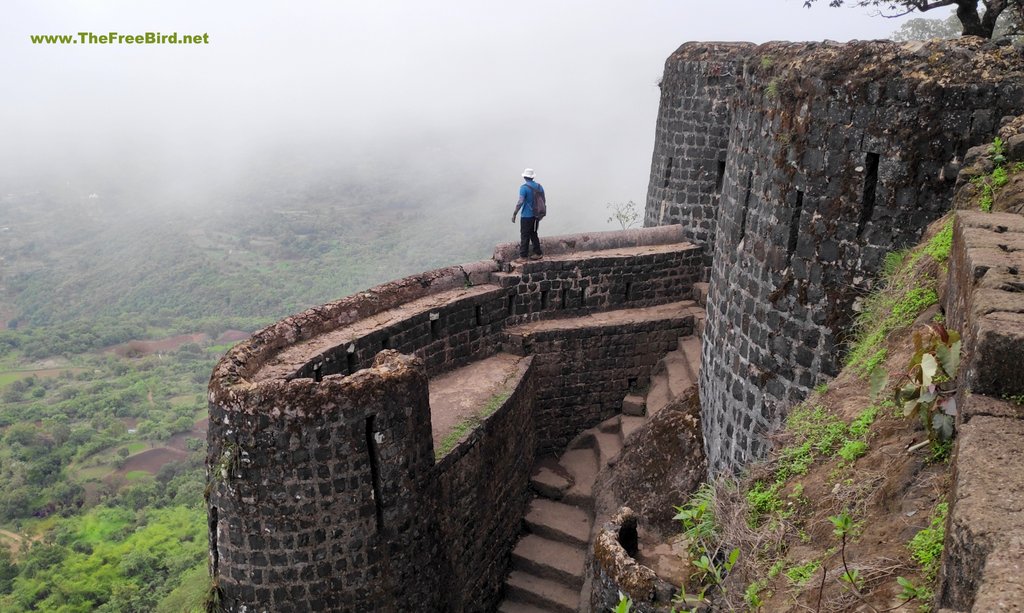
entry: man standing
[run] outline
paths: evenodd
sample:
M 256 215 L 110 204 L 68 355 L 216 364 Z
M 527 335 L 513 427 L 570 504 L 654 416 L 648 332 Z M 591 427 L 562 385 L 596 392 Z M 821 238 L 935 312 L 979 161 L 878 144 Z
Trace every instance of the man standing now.
M 527 167 L 523 172 L 522 176 L 525 182 L 520 188 L 518 201 L 511 221 L 515 223 L 517 214 L 522 210 L 520 221 L 520 259 L 526 259 L 529 254 L 529 247 L 532 242 L 534 254 L 529 259 L 541 259 L 542 253 L 538 233 L 539 222 L 546 212 L 546 206 L 543 186 L 534 181 L 535 173 L 533 169 Z

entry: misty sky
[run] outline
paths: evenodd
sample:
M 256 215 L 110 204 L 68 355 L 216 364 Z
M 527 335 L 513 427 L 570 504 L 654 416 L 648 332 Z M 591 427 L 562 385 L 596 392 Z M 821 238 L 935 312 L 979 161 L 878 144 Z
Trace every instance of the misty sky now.
M 257 165 L 282 155 L 327 168 L 370 167 L 396 180 L 425 174 L 443 178 L 461 206 L 494 208 L 500 218 L 510 214 L 522 167 L 532 165 L 549 192 L 552 227 L 563 231 L 605 228 L 605 203 L 645 198 L 659 93 L 657 86 L 665 58 L 682 42 L 692 40 L 835 40 L 886 38 L 901 22 L 874 16 L 866 9 L 803 8 L 801 0 L 548 1 L 353 1 L 4 0 L 0 39 L 0 190 L 22 188 L 26 182 L 72 176 L 86 189 L 117 177 L 138 177 L 155 191 L 186 185 L 182 199 L 200 199 L 208 184 L 230 189 Z M 82 31 L 209 33 L 209 46 L 32 45 L 29 34 L 72 34 Z

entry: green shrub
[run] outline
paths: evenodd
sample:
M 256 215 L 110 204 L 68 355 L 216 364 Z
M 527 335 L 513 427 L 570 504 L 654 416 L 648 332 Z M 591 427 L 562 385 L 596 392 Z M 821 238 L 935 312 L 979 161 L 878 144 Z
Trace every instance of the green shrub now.
M 921 567 L 928 581 L 933 581 L 937 575 L 943 550 L 945 521 L 948 510 L 948 503 L 939 503 L 931 516 L 929 526 L 919 531 L 907 545 L 912 557 Z

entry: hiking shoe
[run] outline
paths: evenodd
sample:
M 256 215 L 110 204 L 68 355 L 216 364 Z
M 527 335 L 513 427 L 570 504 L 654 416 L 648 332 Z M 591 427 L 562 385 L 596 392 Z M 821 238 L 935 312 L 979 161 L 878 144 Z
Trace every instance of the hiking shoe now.
M 535 254 L 530 256 L 529 257 L 530 260 L 539 260 L 543 259 L 543 255 L 541 254 Z

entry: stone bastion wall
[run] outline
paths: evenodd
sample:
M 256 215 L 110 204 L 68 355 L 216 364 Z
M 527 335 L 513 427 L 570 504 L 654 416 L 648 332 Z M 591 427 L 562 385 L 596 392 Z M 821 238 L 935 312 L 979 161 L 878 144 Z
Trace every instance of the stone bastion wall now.
M 502 244 L 492 260 L 436 270 L 388 283 L 282 320 L 230 350 L 216 366 L 209 386 L 208 501 L 210 566 L 225 611 L 398 610 L 486 611 L 495 607 L 527 501 L 528 479 L 536 454 L 563 445 L 573 434 L 611 415 L 632 383 L 647 375 L 659 356 L 694 327 L 693 317 L 655 316 L 628 324 L 588 323 L 586 316 L 616 309 L 654 307 L 688 299 L 702 272 L 701 249 L 682 240 L 682 228 L 670 227 L 545 238 L 546 260 L 512 265 Z M 512 395 L 443 458 L 435 459 L 429 396 L 430 378 L 496 353 L 503 347 L 529 357 L 514 375 Z M 580 320 L 563 333 L 510 329 L 569 318 Z
M 968 147 L 991 141 L 1002 117 L 1024 111 L 1024 58 L 1016 47 L 968 39 L 900 44 L 882 41 L 846 43 L 770 43 L 758 46 L 687 43 L 668 59 L 662 85 L 663 93 L 645 222 L 705 222 L 712 262 L 700 385 L 706 450 L 711 471 L 735 470 L 766 452 L 765 432 L 816 385 L 837 374 L 858 298 L 869 291 L 886 253 L 915 243 L 928 223 L 948 211 L 959 166 Z M 729 137 L 720 137 L 725 114 Z M 679 96 L 680 90 L 703 101 Z

